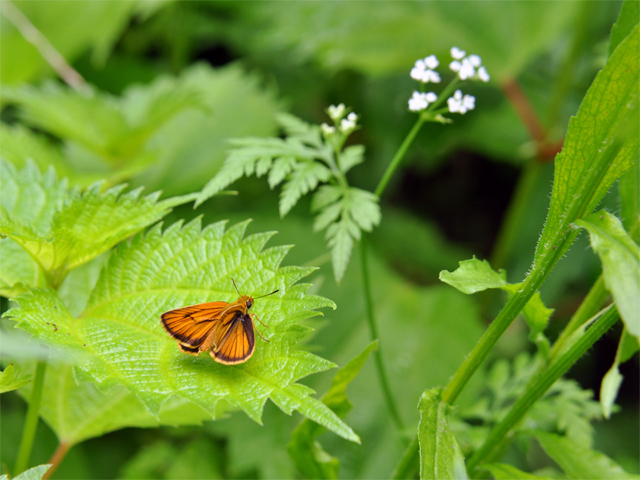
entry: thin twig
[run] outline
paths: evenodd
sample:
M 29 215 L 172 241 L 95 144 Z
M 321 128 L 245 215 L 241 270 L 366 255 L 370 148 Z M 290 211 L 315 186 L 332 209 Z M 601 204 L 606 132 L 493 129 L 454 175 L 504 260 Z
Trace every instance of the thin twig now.
M 48 480 L 60 464 L 72 446 L 72 444 L 67 442 L 60 442 L 56 450 L 52 456 L 47 463 L 52 465 L 51 466 L 48 471 L 43 475 L 42 480 Z
M 15 5 L 9 1 L 3 1 L 1 11 L 4 15 L 18 30 L 27 41 L 36 47 L 42 56 L 52 67 L 66 83 L 76 90 L 83 93 L 87 93 L 91 92 L 91 87 L 77 71 L 71 67 L 65 59 L 48 40 L 31 22 Z

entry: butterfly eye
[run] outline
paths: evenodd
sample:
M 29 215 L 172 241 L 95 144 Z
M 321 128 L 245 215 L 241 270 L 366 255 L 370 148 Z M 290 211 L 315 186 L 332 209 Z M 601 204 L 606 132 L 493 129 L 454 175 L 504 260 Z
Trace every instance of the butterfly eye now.
M 249 299 L 246 303 L 247 310 L 248 308 L 249 310 L 252 306 L 252 301 L 250 300 Z

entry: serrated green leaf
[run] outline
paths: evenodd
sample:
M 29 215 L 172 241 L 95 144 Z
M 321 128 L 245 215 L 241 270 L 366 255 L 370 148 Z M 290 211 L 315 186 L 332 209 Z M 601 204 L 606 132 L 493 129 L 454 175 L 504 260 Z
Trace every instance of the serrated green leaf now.
M 16 373 L 15 369 L 13 364 L 9 364 L 0 374 L 0 393 L 4 393 L 10 391 L 18 389 L 28 384 L 31 380 L 31 375 L 27 375 L 20 373 Z
M 285 216 L 303 195 L 315 189 L 319 182 L 327 181 L 331 176 L 331 171 L 323 165 L 317 162 L 306 162 L 304 163 L 298 163 L 291 174 L 289 180 L 284 184 L 280 200 L 279 212 L 281 216 Z
M 350 216 L 361 229 L 369 232 L 372 231 L 373 227 L 379 224 L 381 217 L 378 201 L 378 197 L 372 193 L 367 191 L 352 187 L 348 191 L 345 201 L 346 205 L 343 208 L 348 211 Z
M 306 479 L 338 478 L 338 470 L 339 464 L 338 460 L 327 453 L 315 439 L 327 429 L 308 420 L 304 420 L 292 433 L 290 441 L 287 446 L 287 451 L 299 470 Z M 352 404 L 346 394 L 346 388 L 359 372 L 372 351 L 378 348 L 377 340 L 368 345 L 361 353 L 351 360 L 335 374 L 329 389 L 322 398 L 322 402 L 334 411 L 338 416 L 342 417 L 351 409 Z
M 12 480 L 42 480 L 43 476 L 49 469 L 52 465 L 49 464 L 39 465 L 40 466 L 33 467 L 25 471 L 14 477 Z M 0 476 L 0 480 L 8 480 L 8 475 L 4 475 Z
M 0 214 L 0 232 L 21 246 L 41 267 L 51 285 L 59 285 L 69 271 L 100 255 L 121 241 L 160 219 L 169 212 L 171 207 L 193 200 L 193 195 L 173 198 L 158 201 L 159 192 L 140 198 L 140 189 L 121 195 L 124 185 L 100 193 L 100 184 L 95 184 L 82 194 L 74 190 L 68 190 L 66 181 L 57 182 L 52 172 L 42 177 L 34 166 L 29 166 L 18 172 L 8 162 L 0 162 L 5 187 L 0 200 L 3 210 Z
M 312 200 L 311 207 L 312 211 L 316 211 L 320 210 L 329 205 L 337 201 L 343 194 L 343 190 L 339 187 L 331 185 L 323 185 L 318 189 L 314 195 Z
M 637 338 L 629 334 L 625 327 L 622 333 L 613 365 L 605 375 L 602 381 L 600 393 L 600 402 L 602 407 L 602 411 L 605 418 L 609 419 L 611 415 L 614 403 L 623 380 L 623 377 L 620 373 L 618 368 L 619 364 L 623 363 L 630 359 L 640 348 L 640 344 Z
M 502 269 L 497 272 L 494 271 L 487 260 L 479 260 L 474 257 L 470 260 L 460 261 L 459 266 L 454 272 L 442 271 L 439 276 L 440 280 L 452 286 L 465 294 L 471 294 L 491 288 L 500 288 L 507 285 L 506 276 L 506 271 Z
M 352 232 L 359 232 L 357 226 L 348 218 L 343 217 L 339 222 L 331 224 L 327 231 L 328 245 L 331 251 L 332 266 L 336 280 L 339 283 L 343 277 L 349 262 L 350 255 L 353 248 L 354 239 Z
M 46 280 L 37 264 L 22 247 L 9 238 L 0 239 L 0 257 L 2 260 L 0 263 L 0 295 L 11 298 L 25 291 L 30 287 L 42 287 L 46 286 Z
M 592 248 L 599 255 L 602 262 L 605 284 L 612 295 L 621 317 L 629 333 L 640 339 L 640 297 L 638 293 L 640 289 L 640 249 L 625 231 L 619 219 L 607 212 L 597 212 L 576 222 L 577 225 L 586 229 L 590 235 Z
M 640 5 L 635 0 L 626 0 L 624 1 L 616 22 L 613 26 L 611 30 L 609 49 L 609 56 L 620 43 L 620 42 L 625 39 L 639 22 L 640 20 Z
M 222 223 L 211 225 L 202 231 L 198 220 L 182 228 L 176 223 L 164 232 L 156 227 L 144 236 L 135 236 L 130 244 L 123 245 L 112 255 L 80 317 L 75 319 L 52 290 L 36 290 L 15 300 L 21 305 L 9 313 L 23 329 L 71 354 L 81 352 L 78 367 L 106 387 L 119 382 L 136 395 L 155 416 L 170 396 L 175 395 L 197 404 L 215 418 L 217 404 L 223 400 L 243 410 L 259 423 L 264 402 L 269 398 L 288 414 L 294 409 L 347 439 L 357 441 L 357 436 L 327 407 L 309 396 L 311 390 L 294 382 L 304 376 L 331 368 L 334 364 L 306 352 L 294 350 L 294 346 L 308 332 L 296 323 L 317 314 L 314 309 L 334 305 L 329 300 L 304 294 L 308 285 L 293 285 L 312 270 L 299 267 L 278 267 L 288 248 L 278 247 L 261 250 L 272 234 L 257 234 L 242 239 L 247 223 L 239 224 L 225 231 Z M 163 312 L 181 306 L 216 300 L 233 301 L 238 297 L 230 278 L 234 278 L 241 291 L 257 295 L 279 288 L 279 293 L 259 300 L 255 309 L 263 322 L 271 327 L 261 333 L 272 342 L 258 345 L 252 358 L 243 364 L 232 366 L 220 365 L 207 356 L 193 357 L 181 353 L 176 344 L 162 329 L 158 316 Z M 44 320 L 57 324 L 55 332 Z
M 420 448 L 420 479 L 464 479 L 468 478 L 464 461 L 464 457 L 461 451 L 456 438 L 450 428 L 446 416 L 447 405 L 441 399 L 441 389 L 437 388 L 423 392 L 419 402 L 420 418 L 418 429 L 418 436 Z
M 600 479 L 605 480 L 638 478 L 636 476 L 629 474 L 607 456 L 597 451 L 577 445 L 567 438 L 547 432 L 536 431 L 532 434 L 538 440 L 545 451 L 566 473 L 570 478 L 579 479 Z
M 364 157 L 365 147 L 362 145 L 354 145 L 346 148 L 342 151 L 338 157 L 338 162 L 341 170 L 343 174 L 346 174 L 350 169 L 364 161 Z
M 276 118 L 278 122 L 283 128 L 288 136 L 296 137 L 303 142 L 318 148 L 321 148 L 322 144 L 322 139 L 319 127 L 318 126 L 309 124 L 294 116 L 286 113 L 281 113 L 276 115 Z
M 577 231 L 571 232 L 570 225 L 581 217 L 591 213 L 614 182 L 631 167 L 637 154 L 640 137 L 637 126 L 638 95 L 637 90 L 639 79 L 637 56 L 638 46 L 637 25 L 632 32 L 615 50 L 592 84 L 583 100 L 576 116 L 571 119 L 562 151 L 556 158 L 553 189 L 548 216 L 534 256 L 534 268 L 538 268 L 546 258 L 559 258 L 564 255 L 577 235 Z M 566 240 L 560 245 L 553 244 L 566 235 Z
M 482 468 L 490 472 L 496 480 L 532 480 L 536 479 L 547 480 L 551 480 L 552 477 L 536 475 L 522 471 L 511 465 L 499 463 L 482 465 Z
M 272 189 L 283 181 L 286 177 L 293 169 L 296 163 L 295 157 L 289 156 L 285 156 L 279 158 L 274 161 L 272 169 L 269 173 L 268 180 L 269 185 Z

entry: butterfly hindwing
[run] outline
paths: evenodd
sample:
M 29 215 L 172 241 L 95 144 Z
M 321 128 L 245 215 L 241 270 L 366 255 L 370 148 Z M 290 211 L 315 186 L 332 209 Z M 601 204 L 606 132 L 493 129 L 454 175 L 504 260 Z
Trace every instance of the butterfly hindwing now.
M 216 347 L 209 353 L 217 362 L 225 364 L 237 364 L 245 361 L 252 356 L 255 348 L 255 338 L 253 321 L 250 315 L 242 312 L 237 312 L 232 316 L 225 318 L 216 331 Z

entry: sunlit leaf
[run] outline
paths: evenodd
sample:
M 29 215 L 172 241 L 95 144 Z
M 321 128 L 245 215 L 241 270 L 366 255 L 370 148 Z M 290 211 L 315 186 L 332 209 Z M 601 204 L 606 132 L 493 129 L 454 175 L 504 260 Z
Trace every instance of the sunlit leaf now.
M 22 373 L 17 373 L 15 369 L 13 364 L 9 364 L 0 374 L 0 393 L 4 393 L 10 391 L 18 389 L 28 384 L 31 380 L 31 375 L 26 375 Z
M 502 270 L 495 272 L 486 260 L 479 260 L 474 257 L 470 260 L 461 261 L 459 268 L 453 272 L 443 271 L 440 274 L 440 280 L 454 287 L 465 294 L 471 294 L 491 288 L 499 288 L 507 285 L 506 276 L 506 271 Z

